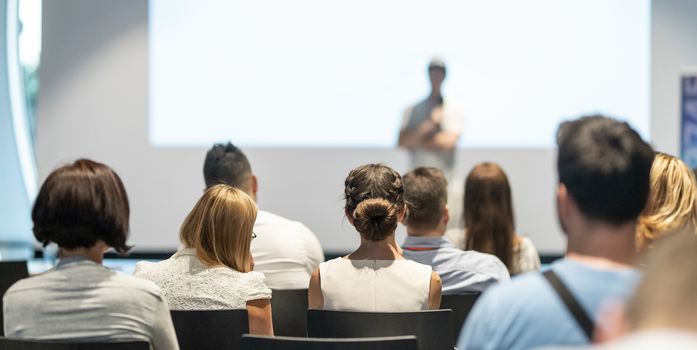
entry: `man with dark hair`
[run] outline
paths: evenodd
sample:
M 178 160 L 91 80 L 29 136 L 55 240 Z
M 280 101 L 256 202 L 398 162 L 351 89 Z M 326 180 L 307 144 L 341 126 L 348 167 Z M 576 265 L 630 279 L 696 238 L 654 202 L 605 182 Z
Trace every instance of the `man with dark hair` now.
M 304 289 L 308 287 L 311 274 L 324 260 L 324 255 L 321 245 L 315 236 L 306 226 L 299 222 L 290 220 L 263 210 L 259 210 L 254 227 L 255 238 L 251 244 L 251 251 L 254 262 L 254 270 L 265 273 L 266 279 L 266 285 L 272 289 Z M 204 164 L 204 177 L 207 188 L 217 184 L 226 184 L 243 190 L 256 201 L 258 186 L 257 178 L 253 173 L 248 159 L 240 149 L 229 142 L 225 144 L 216 144 L 207 153 Z
M 464 251 L 457 248 L 444 236 L 450 216 L 447 204 L 447 181 L 442 171 L 432 167 L 419 167 L 403 176 L 404 191 L 409 215 L 401 222 L 406 226 L 408 235 L 402 247 L 404 257 L 426 265 L 430 265 L 441 277 L 443 295 L 456 294 L 469 291 L 482 291 L 487 287 L 499 281 L 508 281 L 510 277 L 506 266 L 495 256 L 474 251 Z
M 459 347 L 463 349 L 525 349 L 556 345 L 580 345 L 589 343 L 593 338 L 594 323 L 602 302 L 613 299 L 625 300 L 637 284 L 639 274 L 635 267 L 635 228 L 637 218 L 645 206 L 649 191 L 649 176 L 654 154 L 653 150 L 628 124 L 600 116 L 590 116 L 562 124 L 558 132 L 558 161 L 557 208 L 560 224 L 568 239 L 566 256 L 542 274 L 532 273 L 523 275 L 508 284 L 494 287 L 485 293 L 475 306 L 460 336 Z

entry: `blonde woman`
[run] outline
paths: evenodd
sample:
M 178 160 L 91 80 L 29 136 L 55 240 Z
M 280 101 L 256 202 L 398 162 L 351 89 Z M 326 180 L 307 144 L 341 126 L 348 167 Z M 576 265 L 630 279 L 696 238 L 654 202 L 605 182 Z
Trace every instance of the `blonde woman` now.
M 688 230 L 692 232 L 697 232 L 697 185 L 694 172 L 681 160 L 673 156 L 658 152 L 652 165 L 650 176 L 650 192 L 646 208 L 640 217 L 637 229 L 636 245 L 639 251 L 644 251 L 651 246 L 654 241 L 664 236 L 680 230 Z
M 150 280 L 160 287 L 169 306 L 172 310 L 247 309 L 249 316 L 249 329 L 252 334 L 273 335 L 271 308 L 270 303 L 271 291 L 264 283 L 264 275 L 258 272 L 252 272 L 253 262 L 250 252 L 250 245 L 254 235 L 252 229 L 256 218 L 257 210 L 254 201 L 242 191 L 226 185 L 217 185 L 207 189 L 182 224 L 180 238 L 183 248 L 168 259 L 155 264 L 145 262 L 137 263 L 135 275 Z

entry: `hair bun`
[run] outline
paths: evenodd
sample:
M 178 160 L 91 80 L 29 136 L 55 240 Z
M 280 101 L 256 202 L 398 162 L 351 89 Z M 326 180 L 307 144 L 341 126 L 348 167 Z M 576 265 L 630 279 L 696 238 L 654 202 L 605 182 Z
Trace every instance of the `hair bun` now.
M 366 239 L 376 241 L 383 240 L 397 228 L 399 211 L 391 202 L 383 198 L 372 198 L 361 201 L 353 212 L 354 226 Z

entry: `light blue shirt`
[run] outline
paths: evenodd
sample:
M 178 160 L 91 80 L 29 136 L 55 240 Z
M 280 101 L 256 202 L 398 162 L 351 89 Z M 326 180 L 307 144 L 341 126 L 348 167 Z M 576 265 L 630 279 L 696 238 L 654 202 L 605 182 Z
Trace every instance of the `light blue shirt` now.
M 526 349 L 554 345 L 582 345 L 590 343 L 585 335 L 560 298 L 540 273 L 527 273 L 513 279 L 510 283 L 494 287 L 485 292 L 475 305 L 466 322 L 458 342 L 458 349 Z M 567 259 L 563 259 L 554 263 L 551 267 L 590 316 L 595 319 L 602 304 L 610 300 L 625 300 L 632 292 L 640 277 L 639 270 L 598 268 Z
M 508 281 L 510 277 L 506 266 L 495 256 L 474 251 L 464 251 L 455 247 L 446 237 L 422 237 L 408 236 L 403 245 L 403 255 L 407 259 L 431 266 L 435 272 L 439 274 L 442 282 L 442 291 L 443 295 L 474 291 L 482 291 L 493 284 L 502 281 Z

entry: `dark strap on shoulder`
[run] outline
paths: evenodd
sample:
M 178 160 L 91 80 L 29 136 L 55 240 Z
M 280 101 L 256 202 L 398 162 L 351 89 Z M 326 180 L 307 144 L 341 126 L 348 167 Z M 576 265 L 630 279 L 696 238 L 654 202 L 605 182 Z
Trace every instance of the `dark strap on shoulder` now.
M 585 334 L 589 341 L 593 341 L 594 323 L 592 320 L 581 306 L 577 300 L 566 286 L 552 270 L 553 269 L 549 269 L 543 273 L 544 276 L 564 303 L 571 314 Z

